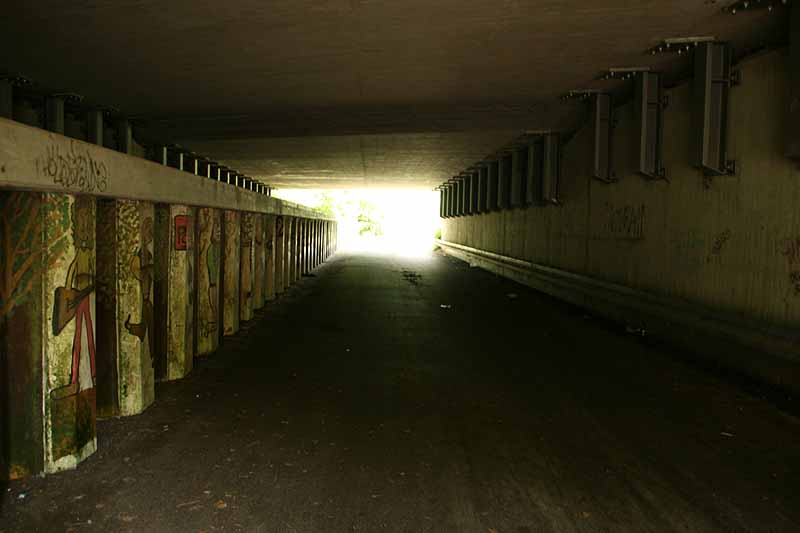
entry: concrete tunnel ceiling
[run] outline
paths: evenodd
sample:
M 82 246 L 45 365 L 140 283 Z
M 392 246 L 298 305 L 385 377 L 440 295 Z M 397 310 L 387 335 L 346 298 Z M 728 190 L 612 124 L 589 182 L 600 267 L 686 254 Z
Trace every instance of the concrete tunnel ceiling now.
M 580 103 L 562 102 L 558 97 L 572 88 L 613 87 L 621 82 L 593 81 L 602 70 L 617 66 L 647 66 L 680 77 L 689 63 L 673 53 L 650 57 L 645 51 L 664 38 L 708 35 L 732 42 L 738 51 L 757 48 L 786 33 L 785 14 L 758 10 L 732 16 L 722 10 L 732 3 L 712 0 L 558 0 L 483 2 L 447 0 L 365 1 L 274 1 L 230 0 L 226 2 L 132 0 L 113 2 L 18 2 L 6 8 L 0 27 L 0 71 L 27 76 L 44 91 L 81 93 L 86 103 L 112 106 L 137 121 L 137 136 L 147 142 L 176 143 L 277 187 L 435 186 L 490 154 L 524 131 L 575 127 L 582 115 Z

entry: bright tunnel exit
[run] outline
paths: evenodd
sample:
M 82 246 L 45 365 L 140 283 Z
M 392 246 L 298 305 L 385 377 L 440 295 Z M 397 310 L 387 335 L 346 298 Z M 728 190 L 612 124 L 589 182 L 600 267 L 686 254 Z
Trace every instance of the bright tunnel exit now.
M 273 196 L 320 210 L 338 220 L 339 236 L 339 250 L 390 254 L 419 257 L 429 254 L 434 247 L 435 239 L 441 228 L 439 213 L 439 193 L 433 191 L 417 189 L 340 189 L 327 190 L 312 189 L 283 189 L 274 191 Z

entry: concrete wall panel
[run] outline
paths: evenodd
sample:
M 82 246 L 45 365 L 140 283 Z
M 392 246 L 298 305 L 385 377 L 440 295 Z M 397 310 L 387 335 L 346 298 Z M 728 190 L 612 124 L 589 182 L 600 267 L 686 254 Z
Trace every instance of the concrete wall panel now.
M 731 92 L 729 156 L 737 161 L 740 171 L 735 175 L 709 178 L 690 165 L 690 119 L 691 87 L 686 83 L 668 91 L 670 104 L 665 113 L 664 157 L 669 180 L 650 180 L 636 173 L 636 127 L 631 103 L 617 109 L 612 166 L 618 181 L 609 184 L 591 179 L 592 132 L 590 123 L 581 127 L 563 148 L 560 206 L 533 206 L 522 210 L 443 220 L 443 239 L 571 272 L 753 319 L 756 323 L 796 328 L 800 320 L 800 189 L 800 168 L 783 155 L 789 93 L 789 56 L 785 49 L 754 56 L 740 65 L 743 83 Z

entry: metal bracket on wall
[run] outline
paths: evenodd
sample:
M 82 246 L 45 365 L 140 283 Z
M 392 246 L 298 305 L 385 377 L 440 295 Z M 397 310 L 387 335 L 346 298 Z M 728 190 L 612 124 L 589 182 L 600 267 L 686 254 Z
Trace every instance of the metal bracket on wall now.
M 789 0 L 738 0 L 722 9 L 726 12 L 732 15 L 736 15 L 738 13 L 763 9 L 767 9 L 771 14 L 778 5 L 787 5 Z
M 613 109 L 613 102 L 610 94 L 596 94 L 592 97 L 594 132 L 593 178 L 608 184 L 619 181 L 612 169 L 613 144 L 612 140 L 615 123 Z
M 707 174 L 725 175 L 731 173 L 727 150 L 729 95 L 731 80 L 731 48 L 725 43 L 713 42 L 700 44 L 694 51 L 694 76 L 692 84 L 692 129 L 694 137 L 694 147 L 693 164 Z

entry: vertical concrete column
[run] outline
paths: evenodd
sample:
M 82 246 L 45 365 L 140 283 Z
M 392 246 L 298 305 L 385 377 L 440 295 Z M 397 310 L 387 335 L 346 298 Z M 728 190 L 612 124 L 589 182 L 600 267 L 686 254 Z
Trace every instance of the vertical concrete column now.
M 276 218 L 276 224 L 274 248 L 275 256 L 275 292 L 279 295 L 283 293 L 285 288 L 283 274 L 284 270 L 285 250 L 284 252 L 285 233 L 284 229 L 285 217 L 279 215 Z
M 240 235 L 240 270 L 239 287 L 240 291 L 239 302 L 240 321 L 248 321 L 252 319 L 253 314 L 254 266 L 254 213 L 244 212 L 240 214 L 240 222 L 241 226 Z
M 225 209 L 224 216 L 224 227 L 223 267 L 222 271 L 223 277 L 223 302 L 222 306 L 223 324 L 223 335 L 228 336 L 238 333 L 240 324 L 240 254 L 241 250 L 240 237 L 240 212 Z
M 327 261 L 331 254 L 331 225 L 330 221 L 326 220 L 325 223 L 325 260 Z
M 288 276 L 289 284 L 292 285 L 296 283 L 296 266 L 298 253 L 296 239 L 297 241 L 298 217 L 292 217 L 290 225 L 291 230 L 288 237 L 291 243 L 287 246 L 290 248 L 288 268 Z
M 292 285 L 294 281 L 292 272 L 293 254 L 295 251 L 293 246 L 295 227 L 295 223 L 296 217 L 285 217 L 285 234 L 284 249 L 285 253 L 284 270 L 284 283 L 287 288 Z
M 316 220 L 312 219 L 309 222 L 308 248 L 309 252 L 309 271 L 313 271 L 316 265 L 315 262 L 315 228 Z
M 303 236 L 303 274 L 308 274 L 310 270 L 310 240 L 311 220 L 305 219 L 304 229 Z
M 211 208 L 200 208 L 198 212 L 198 219 L 199 231 L 197 276 L 198 280 L 198 296 L 197 355 L 202 356 L 212 353 L 218 348 L 220 336 L 219 327 L 221 312 L 220 304 L 221 300 L 222 214 L 220 210 Z
M 265 234 L 264 221 L 266 215 L 260 214 L 254 214 L 254 246 L 253 250 L 254 260 L 253 305 L 254 309 L 260 309 L 264 307 L 265 301 L 265 279 L 266 275 L 265 270 L 266 265 L 265 248 Z
M 295 228 L 293 242 L 294 255 L 293 260 L 293 279 L 296 283 L 300 278 L 300 264 L 301 252 L 300 241 L 302 222 L 301 218 L 297 217 L 295 220 Z
M 155 299 L 157 320 L 154 327 L 156 334 L 156 355 L 154 363 L 157 379 L 172 380 L 181 379 L 190 373 L 193 366 L 195 335 L 195 284 L 196 280 L 195 261 L 195 227 L 196 209 L 188 206 L 159 204 L 156 208 L 155 253 Z
M 323 234 L 324 221 L 319 220 L 317 224 L 318 242 L 317 250 L 318 264 L 322 264 L 324 261 L 324 232 Z
M 45 471 L 52 472 L 74 467 L 96 450 L 96 363 L 95 359 L 96 207 L 94 197 L 86 196 L 0 191 L 0 234 L 5 245 L 0 248 L 0 339 L 3 355 L 0 366 L 1 408 L 0 426 L 2 453 L 0 457 L 0 476 L 15 479 Z
M 315 267 L 319 266 L 321 262 L 321 220 L 315 220 L 314 236 L 315 236 L 314 250 L 315 262 Z
M 42 258 L 43 315 L 37 318 L 44 336 L 41 341 L 46 392 L 44 405 L 45 435 L 45 471 L 54 472 L 74 467 L 96 450 L 96 294 L 96 203 L 94 197 L 57 194 L 44 194 L 43 199 L 43 214 L 39 226 L 42 230 Z
M 154 245 L 155 207 L 151 203 L 125 200 L 101 199 L 97 202 L 96 266 L 97 319 L 95 324 L 96 330 L 97 412 L 100 417 L 135 415 L 144 411 L 155 400 L 154 385 L 155 379 L 154 362 L 155 358 L 154 301 L 155 252 Z
M 323 221 L 325 242 L 324 248 L 325 252 L 324 259 L 327 260 L 330 255 L 330 221 Z
M 301 217 L 299 230 L 297 233 L 297 246 L 299 250 L 297 268 L 299 276 L 302 278 L 305 273 L 306 249 L 305 245 L 306 239 L 306 228 L 307 220 Z
M 295 230 L 293 233 L 293 248 L 294 252 L 293 255 L 292 278 L 295 283 L 298 281 L 300 273 L 300 259 L 302 254 L 300 244 L 300 239 L 302 224 L 302 219 L 296 216 L 295 221 Z
M 275 252 L 276 217 L 273 215 L 265 215 L 264 221 L 265 227 L 265 301 L 272 301 L 276 298 L 275 283 L 275 274 L 276 276 L 275 265 L 276 261 Z

